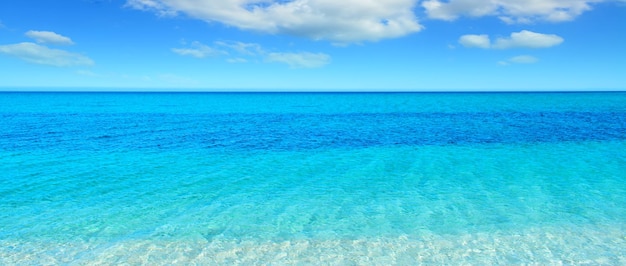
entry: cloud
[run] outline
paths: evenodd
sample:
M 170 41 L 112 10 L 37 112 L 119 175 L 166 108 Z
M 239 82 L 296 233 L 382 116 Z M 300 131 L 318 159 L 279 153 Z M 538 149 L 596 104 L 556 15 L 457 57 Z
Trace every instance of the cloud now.
M 497 62 L 499 63 L 497 64 L 504 66 L 512 64 L 512 63 L 517 64 L 532 64 L 538 62 L 539 60 L 538 58 L 528 55 L 520 55 L 518 56 L 512 57 L 504 61 Z
M 486 49 L 491 47 L 489 36 L 488 38 L 488 35 L 464 35 L 459 38 L 459 43 L 465 47 L 482 48 Z
M 161 1 L 149 0 L 128 0 L 125 5 L 127 7 L 140 10 L 147 11 L 155 11 L 160 16 L 175 16 L 177 13 L 177 11 L 169 8 L 166 4 L 159 2 Z
M 172 51 L 180 55 L 186 56 L 190 56 L 198 58 L 202 58 L 210 56 L 216 56 L 224 54 L 225 52 L 208 46 L 198 42 L 194 42 L 191 44 L 191 48 L 172 48 Z
M 417 3 L 417 0 L 344 0 L 340 1 L 326 0 L 238 0 L 234 1 L 216 0 L 127 0 L 126 6 L 132 8 L 140 10 L 150 10 L 160 15 L 181 13 L 191 17 L 209 22 L 218 22 L 246 30 L 250 30 L 274 34 L 286 34 L 305 37 L 316 40 L 327 40 L 340 44 L 368 41 L 373 41 L 404 36 L 419 31 L 423 28 L 419 23 L 413 11 Z
M 545 34 L 537 33 L 525 30 L 519 32 L 511 33 L 510 38 L 497 38 L 493 46 L 493 47 L 498 49 L 521 48 L 546 48 L 558 45 L 562 43 L 565 40 L 559 36 L 552 34 Z
M 267 55 L 266 60 L 270 62 L 278 62 L 285 63 L 294 68 L 316 68 L 324 66 L 330 62 L 330 56 L 326 54 L 322 53 L 316 53 L 302 52 L 300 53 L 271 53 Z
M 527 55 L 519 55 L 521 56 L 516 56 L 509 59 L 508 61 L 513 63 L 524 64 L 529 64 L 538 62 L 538 59 L 535 57 Z
M 293 68 L 318 68 L 330 63 L 331 59 L 329 55 L 322 53 L 300 52 L 274 52 L 266 51 L 261 45 L 254 43 L 248 43 L 233 41 L 215 41 L 213 47 L 197 42 L 192 42 L 193 49 L 172 49 L 173 52 L 182 55 L 193 56 L 199 58 L 203 58 L 209 56 L 234 56 L 225 60 L 230 63 L 246 63 L 251 60 L 248 59 L 261 58 L 266 62 L 274 62 L 286 64 Z
M 491 3 L 493 1 L 487 0 L 452 0 L 448 2 L 441 2 L 438 0 L 423 1 L 422 6 L 426 11 L 429 18 L 452 21 L 456 19 L 461 15 L 467 15 L 476 17 L 488 15 L 494 12 L 496 8 L 495 4 Z
M 505 38 L 497 38 L 493 44 L 487 35 L 464 35 L 459 38 L 459 43 L 464 46 L 470 48 L 480 48 L 487 49 L 491 48 L 496 49 L 529 48 L 547 48 L 561 44 L 565 40 L 558 35 L 537 33 L 525 30 L 521 30 L 523 31 L 511 33 L 509 37 Z
M 27 32 L 26 31 L 25 35 L 30 38 L 34 39 L 37 43 L 47 44 L 68 45 L 74 45 L 73 41 L 69 38 L 50 31 L 37 31 L 31 30 Z
M 261 54 L 265 53 L 264 52 L 262 48 L 259 44 L 251 43 L 247 43 L 231 41 L 227 42 L 221 41 L 217 41 L 219 42 L 215 42 L 215 44 L 226 48 L 231 49 L 238 53 L 245 55 L 249 55 L 254 56 Z
M 496 16 L 506 23 L 529 23 L 535 21 L 548 21 L 555 22 L 568 21 L 591 9 L 592 4 L 603 2 L 609 2 L 613 0 L 451 0 L 447 1 L 433 0 L 427 0 L 422 3 L 422 7 L 426 10 L 426 13 L 429 18 L 452 21 L 462 16 L 476 17 L 489 16 Z
M 53 49 L 34 43 L 25 42 L 21 43 L 8 45 L 0 45 L 0 53 L 14 56 L 31 63 L 55 66 L 63 67 L 72 66 L 88 66 L 94 64 L 93 60 L 83 55 L 57 49 Z

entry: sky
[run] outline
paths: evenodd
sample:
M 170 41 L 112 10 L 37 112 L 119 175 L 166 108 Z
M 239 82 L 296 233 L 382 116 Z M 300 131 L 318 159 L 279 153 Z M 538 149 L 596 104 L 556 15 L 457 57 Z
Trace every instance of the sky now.
M 296 90 L 319 91 L 490 91 L 626 90 L 626 0 L 53 0 L 1 0 L 0 5 L 0 90 L 162 90 L 277 91 Z

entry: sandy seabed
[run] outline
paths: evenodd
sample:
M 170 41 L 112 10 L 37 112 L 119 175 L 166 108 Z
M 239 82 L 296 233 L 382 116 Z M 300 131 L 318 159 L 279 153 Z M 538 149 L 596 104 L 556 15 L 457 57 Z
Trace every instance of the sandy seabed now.
M 72 242 L 0 240 L 0 265 L 56 265 L 60 264 L 81 265 L 109 265 L 113 264 L 148 265 L 294 265 L 413 265 L 417 264 L 462 265 L 599 265 L 626 265 L 626 224 L 601 226 L 539 227 L 516 232 L 506 231 L 457 235 L 438 235 L 426 233 L 416 237 L 405 235 L 393 237 L 324 240 L 306 239 L 274 241 L 221 239 L 217 237 L 213 239 L 198 238 L 181 240 L 130 239 L 111 242 L 99 240 L 84 240 Z

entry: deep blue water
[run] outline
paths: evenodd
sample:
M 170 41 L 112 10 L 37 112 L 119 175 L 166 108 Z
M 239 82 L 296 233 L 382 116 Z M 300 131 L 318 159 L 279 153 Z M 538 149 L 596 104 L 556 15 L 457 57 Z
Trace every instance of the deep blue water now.
M 623 140 L 626 136 L 626 112 L 622 105 L 615 109 L 598 110 L 590 109 L 552 110 L 549 102 L 544 103 L 549 109 L 526 109 L 514 105 L 502 110 L 484 110 L 485 106 L 478 106 L 476 111 L 463 110 L 456 112 L 444 110 L 419 111 L 420 104 L 444 96 L 440 94 L 287 94 L 151 94 L 147 95 L 122 93 L 84 94 L 5 94 L 3 98 L 24 101 L 52 100 L 41 105 L 25 106 L 0 114 L 4 124 L 0 137 L 7 148 L 85 150 L 130 149 L 200 149 L 293 151 L 332 148 L 360 148 L 396 145 L 444 145 L 494 143 L 511 144 L 546 142 Z M 376 104 L 378 97 L 392 100 L 416 98 L 413 112 L 406 110 L 394 110 L 392 106 L 381 112 L 367 110 L 368 105 Z M 457 94 L 451 99 L 461 106 L 464 96 L 491 98 L 532 98 L 533 94 Z M 276 102 L 274 107 L 260 104 L 258 113 L 250 113 L 254 99 Z M 312 96 L 323 103 L 297 105 L 298 97 L 306 99 Z M 353 110 L 332 110 L 332 104 L 343 105 L 347 103 L 355 105 Z M 617 93 L 589 94 L 589 96 L 611 98 L 624 95 Z M 240 104 L 239 98 L 251 98 L 240 108 L 231 105 Z M 581 95 L 561 94 L 564 100 Z M 154 100 L 162 98 L 160 104 L 141 102 Z M 215 102 L 214 96 L 225 98 L 225 102 Z M 400 109 L 406 109 L 407 103 L 400 103 Z M 48 104 L 49 110 L 37 110 Z M 399 104 L 382 101 L 378 104 Z M 162 103 L 173 97 L 169 104 Z M 5 109 L 13 104 L 6 102 Z M 68 103 L 66 98 L 77 101 Z M 370 101 L 359 104 L 361 100 Z

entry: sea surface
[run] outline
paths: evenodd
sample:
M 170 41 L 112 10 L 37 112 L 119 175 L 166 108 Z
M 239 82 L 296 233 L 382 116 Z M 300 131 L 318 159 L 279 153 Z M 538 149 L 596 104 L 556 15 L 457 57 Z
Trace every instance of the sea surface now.
M 0 265 L 191 265 L 319 265 L 495 265 L 626 265 L 626 92 L 599 93 L 0 93 Z

